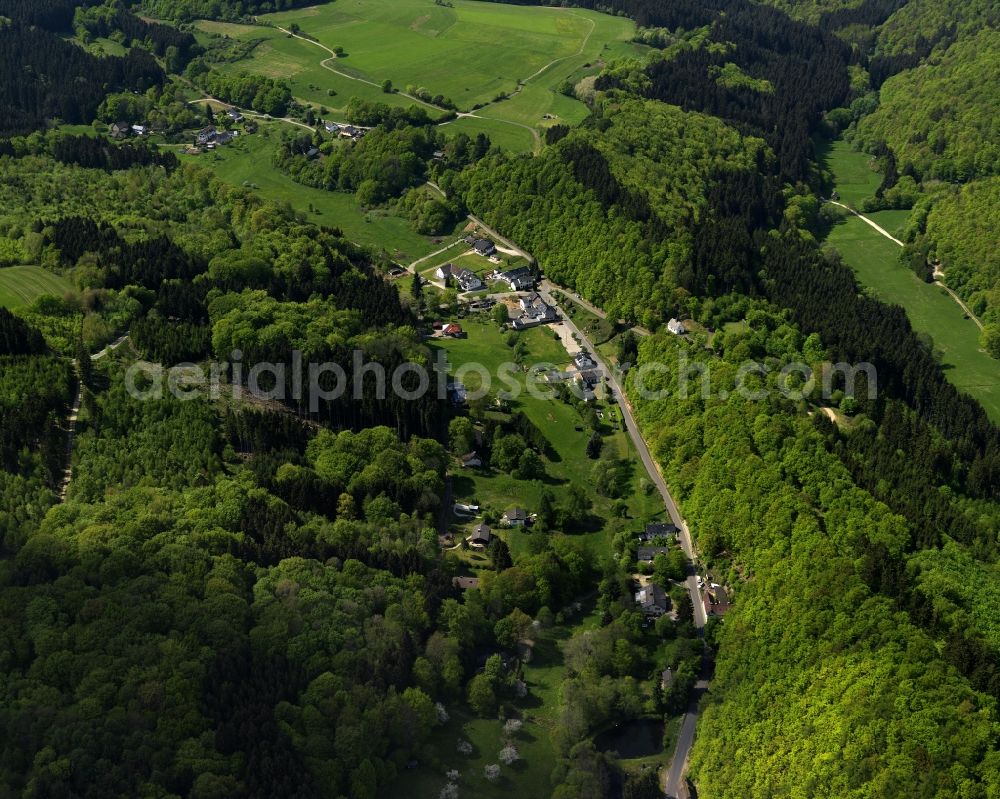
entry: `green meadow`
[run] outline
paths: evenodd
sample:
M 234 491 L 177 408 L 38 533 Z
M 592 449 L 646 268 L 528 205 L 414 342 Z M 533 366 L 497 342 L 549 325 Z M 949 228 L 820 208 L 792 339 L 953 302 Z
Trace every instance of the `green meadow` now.
M 883 179 L 874 167 L 874 160 L 867 154 L 854 150 L 849 142 L 840 139 L 835 141 L 817 141 L 816 146 L 819 163 L 822 168 L 833 175 L 836 189 L 843 203 L 858 209 L 862 200 L 873 197 Z
M 413 230 L 409 221 L 384 209 L 364 210 L 351 193 L 326 191 L 299 184 L 272 164 L 272 155 L 283 134 L 293 130 L 283 122 L 262 123 L 257 133 L 238 137 L 232 144 L 198 155 L 180 155 L 182 159 L 210 167 L 219 178 L 234 185 L 252 185 L 263 196 L 275 201 L 287 203 L 319 225 L 341 229 L 347 238 L 359 244 L 385 249 L 397 260 L 408 262 L 428 254 L 441 247 L 430 237 L 420 235 Z
M 275 28 L 208 22 L 199 22 L 200 34 L 221 34 L 245 40 L 261 40 L 248 59 L 220 67 L 231 71 L 248 70 L 288 80 L 296 97 L 336 112 L 353 96 L 408 106 L 415 101 L 399 94 L 384 94 L 378 86 L 388 78 L 400 92 L 412 86 L 450 99 L 462 112 L 474 112 L 477 118 L 461 118 L 449 129 L 471 133 L 485 132 L 500 146 L 523 152 L 537 147 L 544 127 L 561 122 L 577 124 L 589 113 L 584 104 L 559 92 L 562 85 L 595 73 L 601 61 L 641 53 L 647 48 L 630 42 L 636 26 L 628 19 L 578 9 L 522 6 L 459 0 L 446 6 L 419 0 L 340 0 L 334 3 L 261 16 L 260 23 L 290 29 L 293 24 L 326 48 L 344 48 L 344 56 L 335 59 L 314 42 L 289 37 Z
M 856 272 L 861 283 L 884 301 L 903 306 L 914 329 L 931 341 L 949 380 L 957 387 L 977 399 L 995 421 L 1000 421 L 1000 363 L 990 357 L 979 347 L 977 326 L 942 288 L 922 281 L 899 260 L 901 248 L 877 232 L 856 216 L 845 218 L 832 228 L 827 240 Z M 889 231 L 893 231 L 893 215 L 900 212 L 882 212 L 870 216 Z
M 74 289 L 67 279 L 36 266 L 11 266 L 0 268 L 0 307 L 15 308 L 28 306 L 38 297 L 44 294 L 60 297 Z
M 500 512 L 516 506 L 534 512 L 545 489 L 551 490 L 559 504 L 569 485 L 592 486 L 591 473 L 596 462 L 585 455 L 591 431 L 578 408 L 561 400 L 532 396 L 524 389 L 528 380 L 536 379 L 519 367 L 511 374 L 521 394 L 509 404 L 511 411 L 522 411 L 544 435 L 550 446 L 550 454 L 543 456 L 545 479 L 526 481 L 491 470 L 457 470 L 453 477 L 453 488 L 456 500 L 471 500 Z M 622 460 L 627 479 L 623 499 L 627 507 L 626 525 L 636 529 L 664 513 L 663 506 L 649 484 L 631 440 L 621 428 L 618 407 L 598 401 L 595 406 L 602 416 L 603 457 Z M 506 388 L 495 378 L 502 364 L 513 362 L 513 349 L 506 343 L 507 335 L 486 315 L 460 320 L 467 336 L 461 339 L 436 339 L 434 345 L 446 351 L 453 374 L 465 364 L 481 364 L 491 375 L 493 388 L 488 397 L 495 397 L 498 389 Z M 570 545 L 581 545 L 597 558 L 607 554 L 610 537 L 607 526 L 612 514 L 612 500 L 592 492 L 594 523 L 586 529 L 554 534 Z M 546 363 L 564 369 L 570 366 L 570 358 L 550 327 L 541 326 L 516 334 L 525 345 L 524 368 Z M 514 554 L 528 550 L 534 533 L 515 530 L 501 531 Z M 480 379 L 473 371 L 459 376 L 471 392 L 481 387 Z M 540 392 L 547 393 L 549 384 L 538 382 Z

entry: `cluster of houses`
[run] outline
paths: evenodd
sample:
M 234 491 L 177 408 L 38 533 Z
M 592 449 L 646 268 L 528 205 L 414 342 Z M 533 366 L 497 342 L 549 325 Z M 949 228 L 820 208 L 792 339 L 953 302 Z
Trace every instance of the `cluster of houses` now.
M 446 282 L 450 281 L 454 281 L 458 286 L 462 292 L 470 292 L 480 290 L 485 287 L 483 281 L 474 273 L 467 269 L 458 267 L 451 263 L 447 263 L 437 268 L 435 274 L 437 278 Z
M 572 380 L 579 386 L 581 399 L 589 403 L 595 401 L 596 397 L 594 390 L 601 380 L 597 363 L 591 355 L 584 350 L 574 355 L 573 362 L 575 370 L 560 372 L 553 370 L 546 375 L 547 382 L 554 383 L 564 382 Z
M 521 330 L 555 321 L 558 317 L 554 309 L 546 303 L 538 293 L 534 292 L 519 300 L 521 313 L 512 323 L 512 327 L 516 330 Z
M 515 507 L 504 512 L 500 519 L 501 525 L 506 528 L 523 527 L 531 524 L 533 520 L 533 515 L 523 508 Z M 478 523 L 473 529 L 466 541 L 470 548 L 477 550 L 482 550 L 488 547 L 494 536 L 490 526 L 484 523 Z M 456 513 L 459 506 L 456 504 Z
M 329 134 L 339 136 L 340 138 L 349 139 L 356 142 L 362 138 L 368 133 L 369 129 L 347 124 L 343 124 L 327 121 L 323 123 L 324 130 Z

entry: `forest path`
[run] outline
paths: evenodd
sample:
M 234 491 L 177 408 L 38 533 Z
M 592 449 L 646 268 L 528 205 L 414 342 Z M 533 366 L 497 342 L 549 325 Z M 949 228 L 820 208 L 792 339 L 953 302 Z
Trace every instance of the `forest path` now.
M 81 405 L 83 384 L 74 358 L 73 362 L 77 372 L 77 384 L 74 400 L 66 420 L 65 465 L 59 488 L 59 502 L 65 501 L 72 477 L 72 454 L 75 442 L 76 428 Z M 101 359 L 119 347 L 129 338 L 129 334 L 124 334 L 90 357 L 92 362 Z

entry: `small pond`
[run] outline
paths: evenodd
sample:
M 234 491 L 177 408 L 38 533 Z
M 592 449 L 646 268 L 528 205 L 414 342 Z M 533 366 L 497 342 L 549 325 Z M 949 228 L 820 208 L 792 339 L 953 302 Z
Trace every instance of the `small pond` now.
M 635 719 L 620 724 L 599 734 L 595 739 L 595 746 L 601 751 L 616 751 L 621 759 L 646 757 L 658 754 L 662 751 L 662 742 L 664 731 L 664 723 L 659 719 Z

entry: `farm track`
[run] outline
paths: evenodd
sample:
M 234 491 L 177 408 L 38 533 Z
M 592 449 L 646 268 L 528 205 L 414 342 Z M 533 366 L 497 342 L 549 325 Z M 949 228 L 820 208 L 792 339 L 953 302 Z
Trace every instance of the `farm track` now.
M 960 306 L 963 311 L 978 327 L 982 331 L 984 326 L 980 319 L 975 315 L 957 293 L 939 279 L 944 273 L 935 268 L 934 275 L 934 284 L 944 289 L 953 300 Z M 830 203 L 846 210 L 863 221 L 883 236 L 902 248 L 905 244 L 869 218 L 847 205 L 830 199 Z
M 82 383 L 78 373 L 75 397 L 66 421 L 65 466 L 59 489 L 59 502 L 65 502 L 72 476 L 72 454 L 75 441 L 76 428 L 82 400 Z M 92 361 L 100 360 L 118 348 L 128 339 L 129 335 L 125 334 L 109 344 L 98 352 L 90 356 Z

